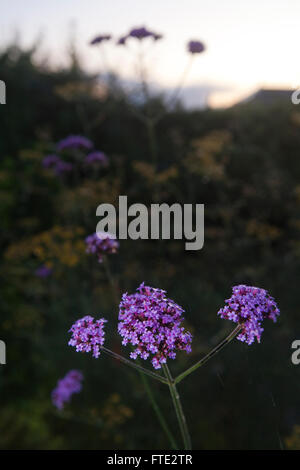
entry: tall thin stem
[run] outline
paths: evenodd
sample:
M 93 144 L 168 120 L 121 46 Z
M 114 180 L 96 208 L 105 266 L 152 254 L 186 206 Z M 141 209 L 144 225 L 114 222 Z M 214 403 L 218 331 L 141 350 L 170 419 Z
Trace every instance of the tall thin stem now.
M 156 170 L 157 162 L 157 151 L 156 134 L 156 130 L 155 128 L 156 124 L 154 120 L 150 118 L 147 118 L 146 123 L 148 137 L 150 149 L 150 152 L 153 165 Z
M 162 365 L 168 383 L 171 396 L 175 410 L 180 429 L 184 444 L 184 450 L 191 450 L 192 446 L 191 444 L 191 440 L 185 417 L 181 403 L 179 394 L 173 378 L 167 364 Z
M 185 68 L 177 86 L 171 96 L 168 103 L 168 106 L 172 108 L 176 103 L 176 102 L 185 83 L 187 77 L 192 65 L 194 59 L 194 55 L 192 54 L 191 54 L 188 62 Z
M 141 378 L 151 403 L 152 407 L 156 414 L 160 424 L 162 428 L 167 436 L 169 440 L 173 450 L 178 450 L 178 446 L 162 414 L 151 389 L 151 387 L 148 382 L 148 378 L 141 372 L 140 371 Z
M 144 97 L 145 102 L 148 103 L 149 99 L 149 91 L 147 78 L 147 74 L 144 63 L 144 51 L 142 42 L 141 40 L 139 45 L 138 64 L 138 68 L 141 86 Z
M 241 325 L 238 325 L 229 335 L 214 348 L 203 358 L 188 369 L 175 378 L 174 382 L 175 382 L 176 385 L 178 383 L 191 373 L 203 365 L 216 354 L 234 339 L 240 331 L 242 327 Z

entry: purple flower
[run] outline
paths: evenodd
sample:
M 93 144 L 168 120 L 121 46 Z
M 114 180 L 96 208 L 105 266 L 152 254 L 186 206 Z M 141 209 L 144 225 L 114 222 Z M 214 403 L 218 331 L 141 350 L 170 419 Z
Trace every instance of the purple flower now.
M 72 332 L 72 336 L 68 343 L 68 345 L 75 347 L 77 352 L 92 352 L 93 357 L 98 358 L 100 354 L 100 350 L 103 345 L 105 340 L 104 323 L 108 321 L 103 318 L 98 319 L 100 320 L 96 320 L 91 316 L 86 316 L 76 321 L 69 331 Z
M 56 388 L 52 392 L 52 401 L 54 405 L 60 410 L 64 408 L 64 404 L 70 401 L 71 398 L 74 393 L 78 393 L 81 391 L 82 387 L 81 381 L 83 380 L 83 376 L 81 372 L 77 370 L 70 370 L 63 379 L 58 380 Z
M 191 40 L 188 44 L 188 51 L 193 54 L 202 53 L 205 49 L 205 47 L 203 43 L 199 41 Z
M 71 135 L 61 140 L 57 145 L 57 150 L 61 151 L 63 150 L 72 148 L 73 149 L 82 147 L 89 150 L 93 147 L 93 145 L 91 141 L 85 137 L 78 135 Z
M 70 171 L 73 169 L 73 165 L 70 163 L 60 159 L 58 156 L 54 155 L 47 155 L 43 160 L 43 166 L 46 168 L 50 169 L 50 168 L 54 170 L 57 175 L 61 175 L 62 174 Z
M 163 35 L 162 34 L 154 33 L 153 32 L 152 36 L 155 42 L 156 41 L 157 41 L 163 38 Z
M 68 172 L 72 171 L 73 167 L 73 164 L 68 162 L 62 161 L 64 160 L 59 160 L 54 167 L 54 169 L 57 175 L 61 175 Z
M 117 42 L 117 45 L 125 45 L 127 40 L 129 36 L 130 35 L 125 35 L 121 37 L 120 37 Z
M 237 339 L 250 345 L 254 342 L 255 337 L 259 343 L 263 329 L 261 325 L 263 320 L 268 318 L 276 322 L 277 318 L 280 314 L 280 312 L 274 300 L 265 289 L 243 285 L 239 285 L 232 288 L 233 293 L 230 299 L 225 300 L 225 306 L 219 310 L 218 314 L 221 318 L 230 320 L 241 325 L 242 327 L 241 333 L 237 336 Z
M 99 44 L 102 42 L 107 41 L 111 39 L 111 35 L 107 34 L 108 35 L 99 35 L 95 37 L 95 38 L 90 41 L 90 45 L 94 45 Z
M 44 168 L 51 168 L 57 164 L 60 160 L 60 159 L 57 155 L 51 154 L 53 155 L 48 155 L 43 158 L 42 164 Z
M 192 335 L 180 326 L 184 319 L 182 315 L 184 311 L 181 307 L 171 300 L 166 297 L 166 292 L 162 290 L 146 286 L 142 283 L 135 294 L 129 295 L 125 293 L 120 304 L 118 330 L 123 339 L 122 344 L 127 346 L 128 342 L 136 348 L 130 355 L 131 359 L 135 359 L 139 356 L 145 360 L 152 354 L 152 364 L 155 369 L 161 368 L 161 364 L 166 363 L 167 358 L 175 359 L 176 355 L 176 350 L 184 350 L 188 353 L 191 352 L 191 347 Z
M 125 36 L 121 36 L 117 41 L 117 43 L 119 46 L 123 46 L 125 45 L 127 40 L 129 37 L 129 36 L 127 33 Z
M 150 31 L 146 28 L 145 27 L 141 27 L 139 28 L 134 28 L 129 32 L 128 36 L 135 38 L 139 40 L 145 39 L 145 38 L 154 36 L 154 33 Z
M 46 265 L 42 265 L 35 270 L 35 275 L 41 278 L 46 278 L 52 273 L 52 269 L 46 266 Z
M 94 254 L 98 257 L 98 262 L 102 263 L 104 255 L 112 254 L 116 253 L 119 247 L 119 242 L 113 238 L 113 236 L 107 232 L 98 232 L 86 237 L 85 241 L 87 246 L 86 251 L 87 253 Z
M 95 151 L 90 153 L 86 156 L 85 161 L 86 164 L 90 164 L 99 163 L 105 166 L 108 164 L 108 158 L 103 152 L 97 151 Z

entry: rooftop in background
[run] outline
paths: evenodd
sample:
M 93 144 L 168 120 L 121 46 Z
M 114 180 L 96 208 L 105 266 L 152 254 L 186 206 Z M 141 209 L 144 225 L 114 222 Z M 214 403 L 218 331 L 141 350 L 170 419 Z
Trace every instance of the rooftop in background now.
M 294 90 L 292 89 L 261 89 L 246 98 L 238 102 L 233 106 L 244 104 L 260 104 L 266 106 L 271 106 L 278 103 L 282 103 L 291 104 L 291 96 Z
M 237 95 L 236 100 L 233 95 L 232 101 L 218 103 L 218 100 L 213 101 L 214 97 L 219 94 L 223 94 L 227 92 L 226 87 L 223 88 L 211 85 L 203 85 L 201 86 L 188 86 L 183 88 L 180 94 L 180 98 L 184 106 L 188 109 L 202 109 L 207 107 L 218 108 L 225 108 L 251 104 L 255 105 L 272 106 L 275 104 L 291 104 L 291 96 L 295 89 L 284 89 L 262 88 L 245 97 L 244 93 L 241 98 Z

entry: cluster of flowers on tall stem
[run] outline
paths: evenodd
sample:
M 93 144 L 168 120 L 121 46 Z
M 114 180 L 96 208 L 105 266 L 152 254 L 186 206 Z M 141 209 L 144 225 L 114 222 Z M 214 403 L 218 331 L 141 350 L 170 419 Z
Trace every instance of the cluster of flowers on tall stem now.
M 167 297 L 164 290 L 147 286 L 143 282 L 134 294 L 124 294 L 120 303 L 118 330 L 123 339 L 122 345 L 130 344 L 134 349 L 130 354 L 130 358 L 135 360 L 139 357 L 145 360 L 150 358 L 154 369 L 163 368 L 164 377 L 147 369 L 104 347 L 104 325 L 106 321 L 103 317 L 97 320 L 90 316 L 86 316 L 74 323 L 70 330 L 72 334 L 69 345 L 75 347 L 77 352 L 91 352 L 94 357 L 98 358 L 101 351 L 124 363 L 137 369 L 141 372 L 168 385 L 174 405 L 185 448 L 190 450 L 191 444 L 188 429 L 177 389 L 176 384 L 199 368 L 236 337 L 250 345 L 255 338 L 259 341 L 263 329 L 261 325 L 263 320 L 269 318 L 275 322 L 280 312 L 274 300 L 266 290 L 251 286 L 242 285 L 234 286 L 232 297 L 225 301 L 226 305 L 217 313 L 220 317 L 237 323 L 237 327 L 218 345 L 200 360 L 173 379 L 167 364 L 167 359 L 175 359 L 178 350 L 182 350 L 188 353 L 191 352 L 192 335 L 181 326 L 184 310 L 172 300 Z M 61 407 L 60 395 L 56 390 L 53 397 Z M 62 392 L 62 400 L 66 400 Z
M 104 324 L 108 321 L 102 318 L 95 320 L 92 316 L 88 315 L 76 321 L 72 326 L 70 330 L 72 336 L 68 344 L 71 346 L 75 347 L 77 352 L 91 352 L 94 358 L 99 358 L 101 348 L 104 344 L 105 339 Z
M 89 168 L 98 168 L 108 166 L 108 158 L 105 153 L 94 149 L 94 145 L 92 141 L 84 136 L 76 135 L 70 135 L 59 141 L 55 147 L 55 153 L 44 156 L 42 163 L 43 167 L 53 171 L 56 175 L 61 176 L 80 170 L 86 170 Z
M 237 338 L 237 339 L 250 345 L 256 340 L 260 342 L 262 331 L 263 333 L 262 322 L 266 319 L 271 319 L 275 323 L 280 313 L 278 308 L 274 300 L 266 290 L 252 286 L 242 285 L 237 285 L 232 288 L 233 295 L 225 301 L 225 306 L 219 310 L 218 314 L 221 318 L 230 320 L 241 325 L 241 331 Z
M 184 310 L 172 300 L 166 297 L 166 292 L 163 290 L 146 286 L 142 283 L 137 289 L 137 293 L 130 295 L 124 293 L 120 305 L 118 330 L 123 339 L 122 344 L 125 345 L 130 344 L 135 347 L 134 351 L 130 354 L 131 359 L 135 359 L 139 356 L 145 360 L 152 355 L 152 364 L 155 369 L 161 368 L 161 364 L 166 363 L 168 358 L 175 359 L 177 350 L 183 350 L 190 354 L 191 350 L 192 335 L 184 330 L 181 326 Z
M 250 345 L 256 339 L 260 341 L 263 320 L 269 318 L 275 322 L 280 312 L 274 300 L 266 290 L 251 286 L 242 285 L 234 286 L 232 297 L 225 301 L 225 306 L 217 312 L 220 317 L 237 323 L 237 327 L 222 341 L 204 357 L 173 379 L 167 364 L 168 359 L 175 359 L 178 351 L 191 352 L 192 335 L 181 326 L 184 309 L 167 297 L 164 290 L 147 286 L 143 282 L 134 294 L 123 294 L 120 304 L 118 330 L 123 339 L 122 345 L 130 344 L 134 349 L 130 354 L 130 358 L 135 360 L 139 357 L 145 360 L 150 358 L 154 369 L 163 369 L 165 377 L 142 366 L 104 347 L 105 334 L 104 327 L 106 322 L 105 318 L 95 319 L 88 315 L 76 321 L 70 329 L 71 337 L 68 344 L 75 348 L 77 352 L 91 353 L 97 359 L 102 351 L 114 358 L 169 386 L 170 391 L 184 443 L 186 449 L 191 449 L 190 438 L 179 395 L 176 388 L 176 384 L 199 368 L 236 337 Z M 52 393 L 53 402 L 58 408 L 62 408 L 65 402 L 69 401 L 71 394 L 80 391 L 81 387 L 80 381 L 72 385 L 72 381 L 68 375 L 58 383 L 58 387 Z
M 86 247 L 86 252 L 95 255 L 97 258 L 99 263 L 102 263 L 105 255 L 115 254 L 119 248 L 119 243 L 112 235 L 107 232 L 97 232 L 90 235 L 85 239 Z
M 44 264 L 41 264 L 35 271 L 35 275 L 40 278 L 45 278 L 49 277 L 52 273 L 53 272 L 52 268 L 51 268 Z
M 81 372 L 77 370 L 70 370 L 62 379 L 58 380 L 57 386 L 52 392 L 52 401 L 55 407 L 61 410 L 64 408 L 65 404 L 69 402 L 73 394 L 80 392 L 82 388 L 82 384 L 83 376 Z
M 162 34 L 155 31 L 151 30 L 145 26 L 140 26 L 138 27 L 134 27 L 127 33 L 123 35 L 116 40 L 116 44 L 123 46 L 131 39 L 135 39 L 139 41 L 142 41 L 149 38 L 155 42 L 160 40 L 164 37 Z M 188 42 L 187 47 L 188 52 L 192 54 L 197 54 L 201 53 L 205 50 L 205 46 L 202 41 L 196 40 L 192 40 Z M 99 34 L 91 39 L 89 44 L 93 46 L 102 44 L 113 39 L 113 36 L 110 34 Z

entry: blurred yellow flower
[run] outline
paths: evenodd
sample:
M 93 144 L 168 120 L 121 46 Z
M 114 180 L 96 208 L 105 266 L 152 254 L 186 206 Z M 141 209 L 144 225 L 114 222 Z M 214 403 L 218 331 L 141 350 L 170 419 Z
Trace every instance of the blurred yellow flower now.
M 80 227 L 68 228 L 56 226 L 51 229 L 35 236 L 10 245 L 6 251 L 5 255 L 6 259 L 11 260 L 25 259 L 33 255 L 42 263 L 46 264 L 48 267 L 52 267 L 55 262 L 67 266 L 72 267 L 78 264 L 85 251 L 85 246 L 83 238 L 83 231 Z
M 145 162 L 137 161 L 133 161 L 133 167 L 136 172 L 145 179 L 147 183 L 151 186 L 153 184 L 161 183 L 165 183 L 172 179 L 178 178 L 178 169 L 173 165 L 163 171 L 157 172 L 155 168 L 152 164 Z
M 300 450 L 300 425 L 295 425 L 292 433 L 289 437 L 285 439 L 285 443 L 288 450 Z
M 280 237 L 282 232 L 279 228 L 273 225 L 267 223 L 263 223 L 256 220 L 257 219 L 252 219 L 247 223 L 246 228 L 246 232 L 247 234 L 256 238 L 261 241 L 265 241 L 269 240 L 272 241 Z
M 192 143 L 192 150 L 183 163 L 189 172 L 207 177 L 216 180 L 220 180 L 224 178 L 225 174 L 225 166 L 226 160 L 224 156 L 220 156 L 220 154 L 224 148 L 231 140 L 231 136 L 229 132 L 220 130 L 221 131 L 214 131 L 202 138 L 194 140 Z

